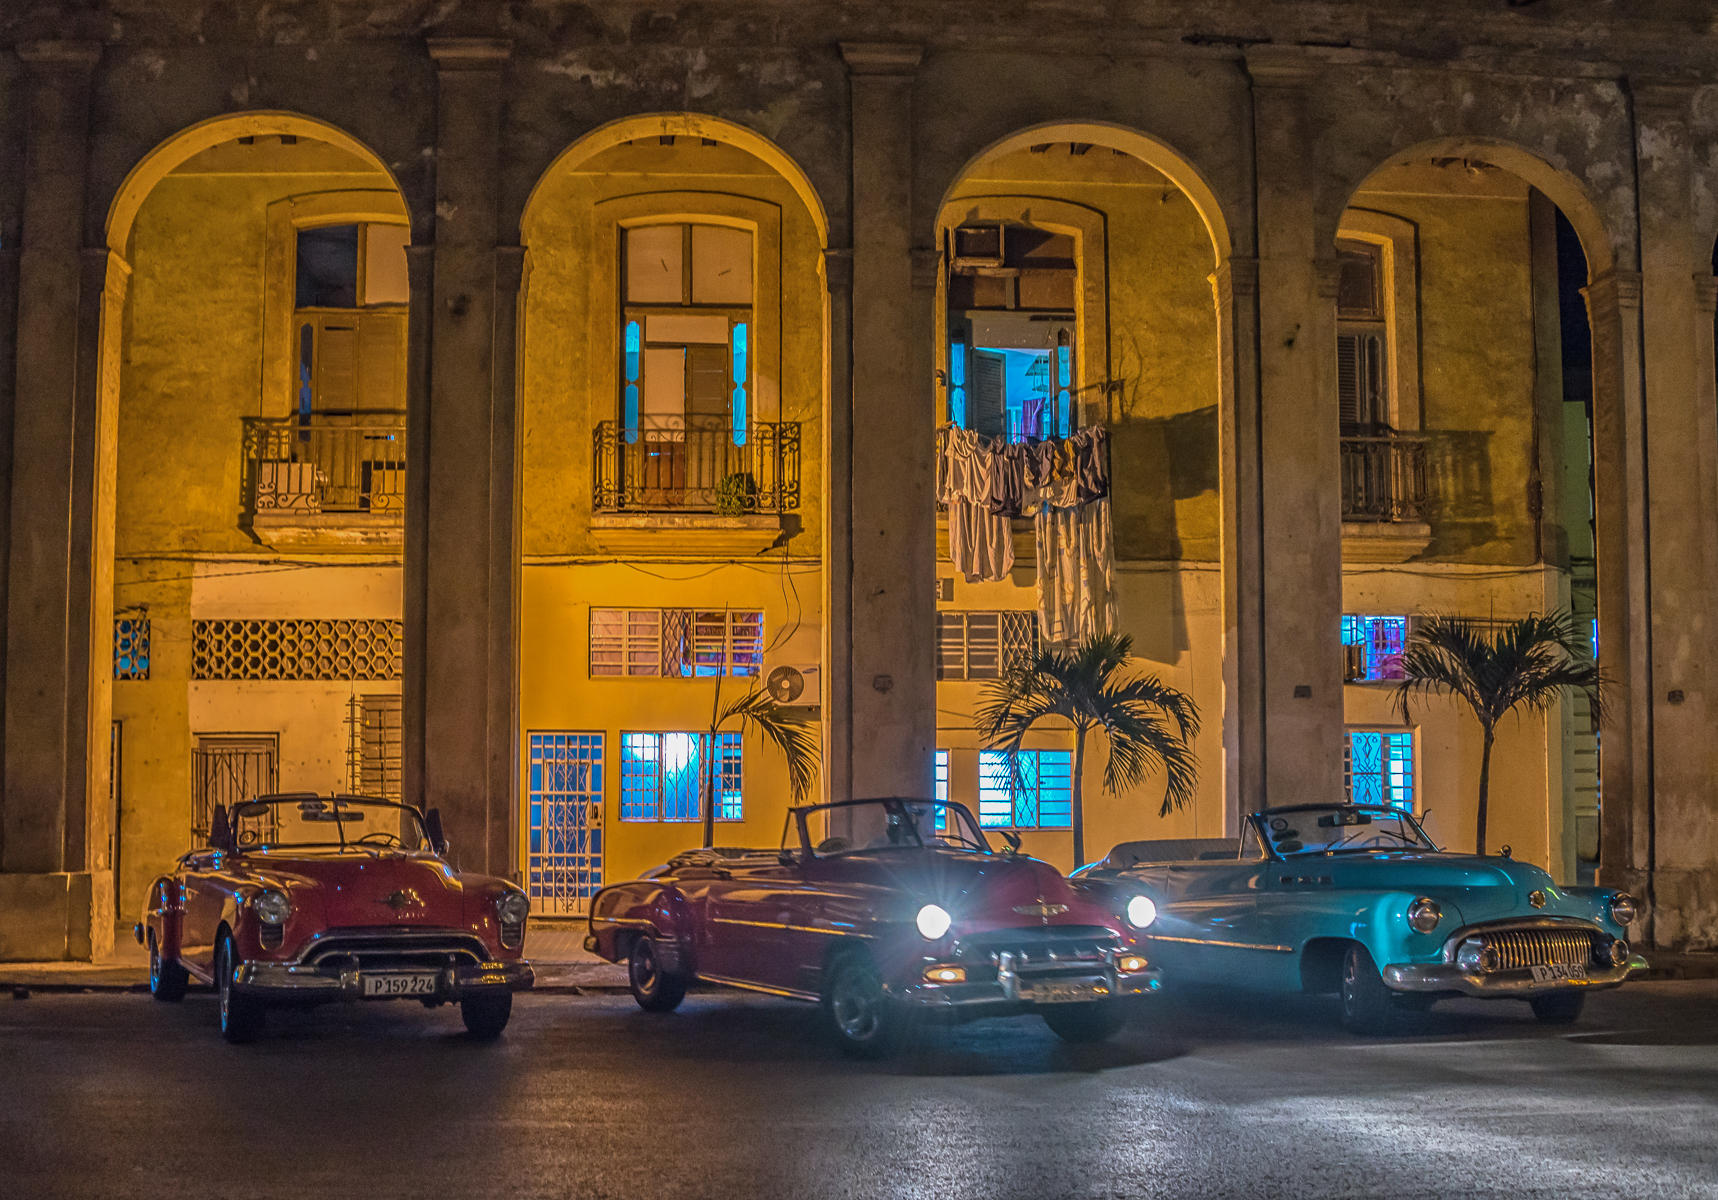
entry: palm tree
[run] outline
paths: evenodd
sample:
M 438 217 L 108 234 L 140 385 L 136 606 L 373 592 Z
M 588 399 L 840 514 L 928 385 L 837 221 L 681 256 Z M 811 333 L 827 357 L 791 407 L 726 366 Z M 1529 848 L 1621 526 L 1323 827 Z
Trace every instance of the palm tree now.
M 1000 680 L 987 688 L 978 716 L 978 730 L 990 746 L 1017 755 L 1025 735 L 1042 721 L 1060 719 L 1072 726 L 1075 736 L 1071 789 L 1074 866 L 1085 863 L 1082 784 L 1087 734 L 1098 728 L 1105 734 L 1109 748 L 1102 785 L 1112 795 L 1137 783 L 1155 768 L 1164 770 L 1166 788 L 1160 816 L 1189 805 L 1194 798 L 1198 767 L 1189 743 L 1200 727 L 1197 707 L 1189 696 L 1149 675 L 1124 674 L 1132 661 L 1132 637 L 1112 634 L 1089 637 L 1070 652 L 1043 649 L 1013 665 Z
M 719 769 L 718 736 L 724 726 L 737 722 L 741 734 L 756 732 L 779 749 L 785 759 L 791 791 L 796 803 L 803 802 L 815 781 L 820 744 L 806 716 L 787 707 L 760 690 L 746 693 L 713 712 L 706 752 L 703 757 L 700 783 L 703 821 L 703 846 L 710 847 L 713 843 L 716 801 L 716 773 Z
M 1510 711 L 1544 712 L 1569 689 L 1586 693 L 1595 721 L 1602 716 L 1602 678 L 1583 630 L 1566 610 L 1547 615 L 1531 615 L 1502 625 L 1489 634 L 1481 624 L 1468 618 L 1431 616 L 1421 620 L 1408 640 L 1400 660 L 1405 677 L 1396 687 L 1395 699 L 1404 723 L 1411 720 L 1411 701 L 1420 694 L 1448 693 L 1468 706 L 1482 725 L 1483 741 L 1478 790 L 1476 851 L 1485 853 L 1490 769 L 1496 727 Z

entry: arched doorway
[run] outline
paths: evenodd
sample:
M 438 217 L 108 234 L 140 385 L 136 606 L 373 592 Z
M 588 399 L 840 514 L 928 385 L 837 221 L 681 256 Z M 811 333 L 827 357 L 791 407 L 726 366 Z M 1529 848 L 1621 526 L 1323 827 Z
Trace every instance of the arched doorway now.
M 109 257 L 101 337 L 102 400 L 98 457 L 97 631 L 113 626 L 112 686 L 92 696 L 93 728 L 111 730 L 109 765 L 119 916 L 128 924 L 152 875 L 204 836 L 212 806 L 267 790 L 357 791 L 394 797 L 400 794 L 401 555 L 404 511 L 408 213 L 394 177 L 374 153 L 333 126 L 290 113 L 254 113 L 217 119 L 186 129 L 144 157 L 114 196 L 107 223 Z
M 702 840 L 702 778 L 714 776 L 717 844 L 774 844 L 792 793 L 778 752 L 732 723 L 709 734 L 715 707 L 772 681 L 778 697 L 814 722 L 821 712 L 826 294 L 821 271 L 828 221 L 803 172 L 770 141 L 734 123 L 696 114 L 650 114 L 605 125 L 566 149 L 536 185 L 521 221 L 529 268 L 523 302 L 520 665 L 521 866 L 537 913 L 577 916 L 603 881 L 629 877 Z

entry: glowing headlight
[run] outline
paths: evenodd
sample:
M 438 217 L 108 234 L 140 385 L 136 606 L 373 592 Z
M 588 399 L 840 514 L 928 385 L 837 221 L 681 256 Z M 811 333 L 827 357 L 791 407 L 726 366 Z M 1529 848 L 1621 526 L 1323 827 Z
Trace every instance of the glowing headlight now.
M 1618 924 L 1626 927 L 1634 921 L 1638 914 L 1637 904 L 1633 897 L 1625 892 L 1619 892 L 1610 897 L 1609 906 L 1611 919 Z
M 1156 920 L 1157 910 L 1153 901 L 1145 895 L 1134 895 L 1127 903 L 1124 915 L 1129 924 L 1136 928 L 1143 929 L 1150 926 Z
M 505 924 L 517 924 L 525 920 L 529 910 L 529 903 L 525 893 L 509 890 L 501 895 L 496 902 L 496 909 L 499 920 Z
M 941 907 L 935 904 L 926 904 L 917 912 L 916 925 L 920 935 L 929 940 L 935 940 L 944 936 L 949 930 L 952 920 L 949 914 Z
M 269 925 L 276 926 L 284 924 L 292 912 L 292 903 L 286 894 L 276 889 L 265 889 L 256 896 L 252 903 L 252 907 L 260 921 Z
M 1421 933 L 1432 933 L 1441 921 L 1441 908 L 1433 899 L 1421 897 L 1413 901 L 1407 908 L 1407 921 L 1414 930 Z

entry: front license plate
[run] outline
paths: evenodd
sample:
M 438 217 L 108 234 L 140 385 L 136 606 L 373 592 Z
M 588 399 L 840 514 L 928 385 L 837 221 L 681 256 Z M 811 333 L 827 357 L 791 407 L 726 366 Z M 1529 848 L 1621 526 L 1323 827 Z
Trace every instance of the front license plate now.
M 365 998 L 382 997 L 434 995 L 436 991 L 437 977 L 430 973 L 417 974 L 400 974 L 370 975 L 362 977 L 362 993 Z
M 1536 983 L 1551 983 L 1587 979 L 1587 970 L 1585 965 L 1555 964 L 1553 965 L 1533 965 L 1530 970 Z
M 1089 1002 L 1101 998 L 1108 993 L 1106 987 L 1102 993 L 1095 986 L 1084 983 L 1074 984 L 1036 984 L 1023 994 L 1023 998 L 1033 1003 L 1044 1004 Z

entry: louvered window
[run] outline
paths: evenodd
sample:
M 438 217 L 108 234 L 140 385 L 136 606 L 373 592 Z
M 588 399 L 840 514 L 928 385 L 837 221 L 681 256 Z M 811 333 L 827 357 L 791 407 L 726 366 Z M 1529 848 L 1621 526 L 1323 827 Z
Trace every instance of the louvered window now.
M 396 409 L 404 407 L 407 305 L 406 251 L 410 230 L 404 225 L 365 223 L 299 229 L 297 235 L 295 278 L 296 407 L 301 418 L 308 420 L 311 413 L 343 413 L 357 410 Z
M 1383 281 L 1382 247 L 1367 243 L 1341 239 L 1338 243 L 1338 325 L 1337 348 L 1339 415 L 1343 434 L 1360 435 L 1385 432 L 1390 426 L 1388 387 L 1388 334 L 1382 289 Z
M 953 681 L 998 679 L 1006 670 L 1035 653 L 1038 639 L 1036 614 L 1028 611 L 1005 610 L 1001 611 L 944 611 L 937 614 L 937 675 L 939 679 Z
M 592 676 L 672 677 L 756 676 L 761 669 L 763 649 L 763 614 L 757 610 L 623 609 L 595 608 L 591 610 L 588 673 Z

